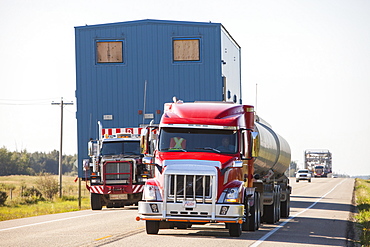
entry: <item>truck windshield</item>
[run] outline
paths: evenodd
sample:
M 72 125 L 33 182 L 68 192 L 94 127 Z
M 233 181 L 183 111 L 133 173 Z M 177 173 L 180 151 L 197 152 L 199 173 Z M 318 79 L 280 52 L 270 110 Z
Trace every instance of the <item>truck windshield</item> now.
M 128 155 L 140 155 L 140 142 L 138 141 L 116 141 L 114 142 L 103 142 L 102 148 L 101 151 L 101 155 L 121 155 L 119 154 Z
M 159 150 L 162 151 L 193 152 L 203 152 L 226 153 L 233 154 L 238 151 L 237 146 L 237 132 L 232 130 L 199 129 L 185 128 L 162 128 L 159 139 Z

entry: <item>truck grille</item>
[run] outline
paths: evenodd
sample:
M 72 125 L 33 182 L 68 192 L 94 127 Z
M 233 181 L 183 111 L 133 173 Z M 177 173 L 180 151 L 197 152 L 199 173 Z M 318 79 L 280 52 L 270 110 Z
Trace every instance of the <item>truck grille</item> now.
M 211 203 L 212 197 L 212 177 L 208 175 L 169 175 L 169 188 L 168 192 L 167 201 L 172 202 L 182 202 L 186 200 L 193 200 L 199 203 Z
M 131 179 L 130 180 L 131 174 L 131 163 L 129 162 L 107 162 L 105 165 L 105 173 L 106 183 L 109 184 L 120 183 L 125 184 L 129 184 Z

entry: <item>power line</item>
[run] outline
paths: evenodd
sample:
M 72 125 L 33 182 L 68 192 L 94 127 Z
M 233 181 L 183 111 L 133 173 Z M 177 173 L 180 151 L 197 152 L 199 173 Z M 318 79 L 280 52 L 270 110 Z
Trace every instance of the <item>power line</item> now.
M 23 106 L 27 106 L 42 105 L 48 105 L 48 102 L 37 102 L 33 103 L 27 102 L 22 103 L 8 102 L 0 102 L 0 105 L 10 105 Z
M 31 105 L 29 106 L 40 105 L 49 105 L 50 100 L 53 100 L 53 98 L 48 98 L 50 99 L 27 99 L 29 100 L 21 99 L 0 99 L 0 105 L 15 105 L 26 106 Z

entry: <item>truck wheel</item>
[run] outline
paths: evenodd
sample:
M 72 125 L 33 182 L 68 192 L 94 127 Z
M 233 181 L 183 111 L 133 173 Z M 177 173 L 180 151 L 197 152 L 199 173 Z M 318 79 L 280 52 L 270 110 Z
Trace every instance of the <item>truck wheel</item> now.
M 146 230 L 147 234 L 158 234 L 159 228 L 159 223 L 161 222 L 157 221 L 148 221 L 147 219 L 146 224 Z
M 256 231 L 257 230 L 258 230 L 261 225 L 262 219 L 262 212 L 263 208 L 261 207 L 263 207 L 261 194 L 259 192 L 258 195 L 259 199 L 258 204 L 258 210 L 257 214 L 258 218 Z
M 91 206 L 92 210 L 101 210 L 102 208 L 101 195 L 99 194 L 91 193 Z
M 255 192 L 254 198 L 254 204 L 251 208 L 250 206 L 250 216 L 246 217 L 247 219 L 248 220 L 244 223 L 243 224 L 243 229 L 241 230 L 254 231 L 258 230 L 259 229 L 261 217 L 259 205 L 260 205 L 259 199 L 260 200 L 258 192 Z
M 240 237 L 242 233 L 242 224 L 236 223 L 230 223 L 228 224 L 229 228 L 229 235 L 233 237 Z
M 265 205 L 264 208 L 264 214 L 263 218 L 264 222 L 268 223 L 269 224 L 274 224 L 276 221 L 275 216 L 276 216 L 274 208 L 274 207 L 273 203 L 272 205 Z
M 282 201 L 281 204 L 281 217 L 286 218 L 288 218 L 290 214 L 290 194 L 288 194 L 286 200 L 287 201 Z
M 278 202 L 280 205 L 280 200 L 277 200 L 278 194 L 276 190 L 274 190 L 273 201 L 274 202 L 270 205 L 265 205 L 264 208 L 263 213 L 264 211 L 264 216 L 263 218 L 265 222 L 269 224 L 273 224 L 277 222 L 279 219 L 280 212 L 277 211 L 280 210 L 280 209 L 277 204 Z
M 281 193 L 279 188 L 276 192 L 276 204 L 275 202 L 276 210 L 275 208 L 276 212 L 275 210 L 276 214 L 276 222 L 278 222 L 280 220 L 281 216 Z

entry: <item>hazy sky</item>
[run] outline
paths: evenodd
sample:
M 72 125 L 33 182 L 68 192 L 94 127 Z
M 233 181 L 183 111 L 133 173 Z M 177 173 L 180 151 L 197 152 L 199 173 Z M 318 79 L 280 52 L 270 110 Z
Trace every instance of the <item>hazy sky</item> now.
M 149 19 L 222 23 L 242 48 L 242 69 L 243 103 L 256 105 L 256 83 L 257 85 L 257 113 L 272 125 L 273 129 L 288 141 L 292 150 L 292 159 L 303 165 L 303 154 L 305 149 L 329 149 L 333 155 L 333 171 L 351 175 L 370 174 L 368 155 L 370 151 L 370 28 L 370 0 L 279 0 L 193 1 L 109 0 L 105 1 L 81 0 L 50 1 L 44 0 L 0 0 L 0 86 L 0 147 L 4 146 L 11 151 L 25 149 L 30 152 L 40 151 L 48 152 L 59 148 L 60 128 L 60 107 L 50 103 L 60 101 L 62 96 L 65 102 L 75 102 L 75 66 L 74 27 L 78 26 Z M 77 152 L 75 105 L 64 107 L 64 138 L 63 153 L 72 154 Z

